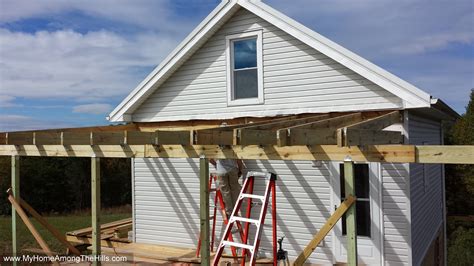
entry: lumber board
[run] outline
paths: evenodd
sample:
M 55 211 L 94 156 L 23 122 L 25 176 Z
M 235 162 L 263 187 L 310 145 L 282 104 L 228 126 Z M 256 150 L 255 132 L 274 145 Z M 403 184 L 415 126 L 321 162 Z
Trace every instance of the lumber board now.
M 366 129 L 358 129 L 346 128 L 344 129 L 338 130 L 338 135 L 343 136 L 338 138 L 338 145 L 341 146 L 367 145 L 386 144 L 400 144 L 404 141 L 401 132 L 393 131 L 374 130 Z
M 293 126 L 286 128 L 290 130 L 295 129 L 336 129 L 343 126 L 352 124 L 356 122 L 359 122 L 363 120 L 365 116 L 369 116 L 370 114 L 364 114 L 360 113 L 354 113 L 342 115 L 321 120 Z M 286 129 L 281 129 L 284 130 Z
M 238 145 L 276 145 L 277 143 L 277 135 L 276 131 L 272 130 L 249 129 L 244 129 L 237 132 L 239 132 Z
M 100 182 L 101 178 L 100 173 L 100 158 L 95 157 L 91 159 L 91 213 L 92 235 L 92 256 L 100 256 L 101 252 L 101 239 L 100 216 L 101 202 L 101 187 Z M 94 260 L 92 265 L 99 265 L 101 262 Z
M 62 132 L 62 145 L 90 145 L 91 143 L 91 132 Z
M 10 145 L 33 145 L 34 143 L 34 133 L 32 132 L 10 132 L 6 134 L 7 140 L 7 144 Z
M 14 198 L 18 200 L 20 197 L 20 156 L 11 156 L 11 191 Z M 19 249 L 19 234 L 18 230 L 19 226 L 19 217 L 15 209 L 16 208 L 11 208 L 12 214 L 11 224 L 12 236 L 12 255 L 17 257 Z
M 28 212 L 44 227 L 59 241 L 65 245 L 71 252 L 78 256 L 82 255 L 81 254 L 79 250 L 77 249 L 67 241 L 64 235 L 62 234 L 42 217 L 34 208 L 20 197 L 19 200 L 20 206 L 22 207 Z
M 7 133 L 0 133 L 0 145 L 5 145 L 9 144 L 7 142 Z
M 130 131 L 126 131 L 126 144 L 129 145 L 138 145 L 153 144 L 157 144 L 155 132 L 150 132 Z
M 128 218 L 120 220 L 104 224 L 101 225 L 101 231 L 104 231 L 108 229 L 113 228 L 124 225 L 133 223 L 132 222 L 132 218 Z M 67 235 L 76 236 L 82 236 L 86 235 L 91 234 L 92 230 L 92 227 L 86 227 L 88 228 L 84 228 L 76 230 L 69 232 L 67 232 Z
M 210 233 L 209 194 L 209 187 L 208 183 L 209 177 L 209 159 L 203 156 L 200 159 L 200 237 L 201 243 L 200 250 L 200 254 L 202 265 L 210 265 Z
M 62 143 L 62 136 L 61 132 L 34 132 L 34 144 L 37 145 L 61 145 Z
M 460 145 L 454 146 L 432 145 L 416 145 L 416 163 L 425 163 L 458 164 L 474 164 L 474 145 Z
M 347 126 L 348 129 L 359 129 L 364 130 L 362 129 L 371 130 L 381 130 L 391 125 L 396 123 L 400 123 L 402 121 L 402 117 L 400 112 L 398 111 L 394 111 L 389 113 L 372 118 L 359 122 Z
M 122 132 L 91 132 L 90 140 L 90 144 L 93 145 L 121 145 L 125 144 L 125 134 L 122 130 Z
M 335 145 L 290 146 L 280 147 L 275 145 L 271 146 L 261 146 L 255 145 L 243 146 L 195 145 L 163 145 L 159 146 L 153 145 L 98 145 L 94 146 L 86 145 L 74 145 L 70 146 L 52 145 L 37 146 L 31 145 L 16 146 L 8 145 L 0 145 L 0 155 L 39 156 L 66 157 L 92 157 L 90 156 L 117 158 L 199 158 L 201 154 L 209 158 L 220 159 L 249 159 L 272 160 L 312 160 L 335 161 L 343 161 L 346 155 L 350 155 L 356 161 L 365 162 L 369 161 L 378 162 L 393 162 L 406 163 L 415 162 L 415 146 L 411 145 L 372 145 L 360 147 L 356 146 L 350 147 L 339 147 Z
M 347 255 L 347 264 L 350 266 L 358 266 L 357 237 L 357 224 L 356 205 L 352 204 L 346 211 L 345 219 L 346 221 Z M 354 161 L 351 159 L 346 159 L 344 162 L 344 177 L 345 193 L 346 197 L 355 196 L 356 192 L 355 191 Z
M 21 207 L 19 203 L 14 199 L 13 195 L 9 194 L 8 199 L 12 205 L 12 208 L 15 208 L 16 211 L 27 227 L 35 239 L 42 249 L 47 255 L 52 257 L 54 255 L 49 247 L 29 219 L 27 215 Z M 51 262 L 55 265 L 59 265 L 58 261 L 53 261 Z
M 279 145 L 288 145 L 286 146 L 295 145 L 333 145 L 337 144 L 336 136 L 336 132 L 332 129 L 314 129 L 294 128 L 296 129 L 291 129 L 286 137 L 286 144 L 283 142 L 279 142 Z
M 314 236 L 313 238 L 299 255 L 295 261 L 294 260 L 294 265 L 297 266 L 303 265 L 304 263 L 310 256 L 323 240 L 331 230 L 335 226 L 338 221 L 355 201 L 355 197 L 349 196 L 346 200 L 345 199 L 321 228 Z
M 191 145 L 191 131 L 170 131 L 159 130 L 155 131 L 157 141 L 156 144 L 159 145 Z
M 194 131 L 195 133 L 195 144 L 202 145 L 210 145 L 214 144 L 219 145 L 233 145 L 234 133 L 232 130 L 229 130 L 224 128 L 220 128 L 218 129 L 210 129 L 198 130 Z
M 322 120 L 323 119 L 331 117 L 331 114 L 320 114 L 311 116 L 308 117 L 300 118 L 282 119 L 273 121 L 269 121 L 265 123 L 250 124 L 244 125 L 243 127 L 235 128 L 238 130 L 275 130 L 283 128 L 287 128 L 293 126 L 297 126 L 297 125 L 310 123 Z

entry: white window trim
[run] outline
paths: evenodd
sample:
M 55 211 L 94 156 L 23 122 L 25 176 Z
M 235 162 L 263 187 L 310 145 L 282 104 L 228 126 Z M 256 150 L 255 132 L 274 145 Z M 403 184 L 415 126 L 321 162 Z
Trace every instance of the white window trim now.
M 262 37 L 263 35 L 261 30 L 257 31 L 245 32 L 243 33 L 230 35 L 226 36 L 226 58 L 227 80 L 227 105 L 230 106 L 255 105 L 264 103 L 263 71 L 263 48 Z M 258 89 L 258 98 L 253 98 L 239 99 L 233 100 L 233 74 L 234 70 L 233 51 L 233 45 L 231 45 L 233 41 L 252 38 L 257 37 L 256 43 L 257 47 L 257 67 Z

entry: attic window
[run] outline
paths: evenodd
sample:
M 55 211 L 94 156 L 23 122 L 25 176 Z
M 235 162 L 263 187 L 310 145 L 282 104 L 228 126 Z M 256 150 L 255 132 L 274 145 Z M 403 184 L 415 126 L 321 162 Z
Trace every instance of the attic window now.
M 233 35 L 226 37 L 227 57 L 228 66 L 227 69 L 227 87 L 228 105 L 242 105 L 259 104 L 263 103 L 263 88 L 262 55 L 262 31 L 257 31 Z

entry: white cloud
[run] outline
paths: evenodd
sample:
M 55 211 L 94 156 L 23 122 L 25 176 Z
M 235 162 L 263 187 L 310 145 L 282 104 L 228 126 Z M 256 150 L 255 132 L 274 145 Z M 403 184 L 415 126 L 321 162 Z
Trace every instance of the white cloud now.
M 71 124 L 60 121 L 43 120 L 28 116 L 20 115 L 2 114 L 0 117 L 0 132 L 11 131 L 18 131 L 29 130 L 42 129 L 59 128 L 63 128 L 70 127 Z
M 154 66 L 176 45 L 177 41 L 173 36 L 153 33 L 144 33 L 128 38 L 106 31 L 89 32 L 84 34 L 69 30 L 50 32 L 23 33 L 0 29 L 0 92 L 0 97 L 10 100 L 15 97 L 58 99 L 66 97 L 85 102 L 99 101 L 113 97 L 124 97 L 147 73 L 137 74 L 136 68 L 150 68 Z
M 94 104 L 90 104 L 78 105 L 73 107 L 73 112 L 76 113 L 96 114 L 107 114 L 113 108 L 110 104 L 96 103 L 92 103 Z

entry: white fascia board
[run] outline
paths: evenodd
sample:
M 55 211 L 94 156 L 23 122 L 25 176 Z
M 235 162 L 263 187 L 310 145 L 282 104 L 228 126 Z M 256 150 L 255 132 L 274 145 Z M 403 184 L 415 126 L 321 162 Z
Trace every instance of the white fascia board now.
M 166 58 L 120 103 L 108 116 L 109 121 L 116 122 L 131 121 L 131 112 L 149 95 L 153 92 L 153 86 L 161 79 L 170 73 L 174 66 L 178 64 L 183 58 L 185 58 L 195 45 L 207 35 L 225 16 L 235 8 L 237 4 L 237 0 L 224 0 L 176 47 L 170 55 Z
M 430 95 L 409 83 L 386 71 L 372 63 L 330 40 L 265 4 L 259 1 L 238 0 L 239 5 L 266 20 L 272 24 L 308 45 L 371 81 L 404 100 L 404 107 L 409 108 L 430 107 Z

